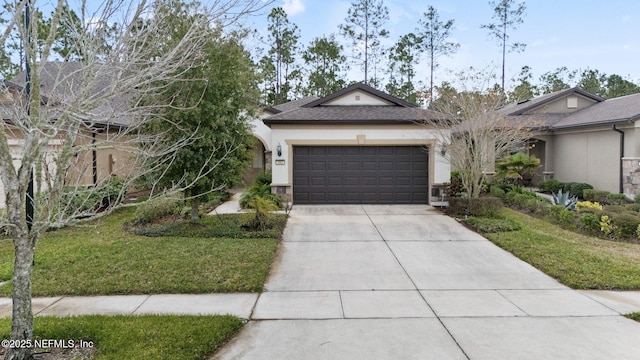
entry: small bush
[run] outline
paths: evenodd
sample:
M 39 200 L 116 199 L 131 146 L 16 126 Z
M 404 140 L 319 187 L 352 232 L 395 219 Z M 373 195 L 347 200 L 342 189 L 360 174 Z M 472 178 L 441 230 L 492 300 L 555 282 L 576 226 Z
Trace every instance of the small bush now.
M 634 238 L 636 234 L 637 229 L 640 224 L 640 218 L 634 214 L 624 213 L 617 216 L 612 219 L 613 231 L 614 237 L 622 239 Z
M 256 183 L 247 189 L 242 195 L 240 199 L 239 203 L 242 208 L 251 208 L 251 202 L 254 197 L 259 197 L 265 200 L 269 200 L 279 208 L 282 206 L 282 199 L 278 195 L 271 192 L 271 188 L 270 184 L 258 184 Z
M 614 228 L 610 216 L 606 215 L 602 215 L 600 219 L 600 229 L 602 233 L 608 236 L 609 235 L 613 232 Z
M 626 204 L 629 202 L 625 194 L 613 194 L 611 193 L 606 196 L 606 201 L 608 204 L 615 205 L 621 205 Z
M 267 172 L 262 172 L 255 178 L 254 183 L 254 184 L 265 185 L 271 185 L 272 181 L 272 177 L 271 173 Z
M 630 204 L 624 205 L 624 208 L 628 211 L 636 212 L 640 212 L 640 203 L 634 203 Z
M 249 202 L 248 204 L 250 208 L 254 209 L 254 214 L 249 214 L 249 218 L 242 227 L 252 231 L 263 231 L 269 229 L 272 225 L 273 216 L 270 212 L 278 210 L 279 207 L 269 199 L 266 199 L 259 196 L 254 196 Z
M 542 192 L 555 193 L 562 188 L 562 184 L 560 181 L 553 179 L 549 180 L 547 180 L 543 181 L 538 184 L 538 187 Z
M 596 202 L 586 201 L 581 201 L 583 202 L 578 202 L 576 205 L 576 210 L 580 212 L 586 210 L 601 210 L 604 208 L 600 204 Z
M 594 189 L 593 188 L 593 186 L 589 184 L 585 183 L 570 183 L 570 185 L 568 191 L 574 194 L 580 198 L 584 198 L 584 190 Z
M 593 202 L 594 200 L 595 195 L 596 191 L 595 189 L 585 189 L 583 192 L 583 198 L 585 201 L 589 201 Z
M 166 196 L 158 197 L 141 204 L 137 206 L 134 220 L 136 224 L 148 224 L 168 215 L 179 214 L 182 210 L 184 206 L 184 200 L 177 194 L 173 194 Z
M 450 181 L 449 185 L 447 189 L 449 198 L 450 197 L 454 197 L 459 195 L 465 192 L 464 186 L 463 186 L 460 173 L 459 171 L 451 171 L 450 177 Z
M 636 194 L 634 197 L 634 203 L 639 204 L 640 204 L 640 194 Z
M 502 198 L 506 195 L 506 191 L 501 188 L 501 187 L 494 184 L 489 187 L 489 194 L 494 197 L 501 198 Z
M 549 202 L 544 199 L 528 199 L 525 204 L 524 207 L 526 210 L 533 214 L 541 215 L 545 214 L 548 210 L 549 204 Z
M 553 222 L 559 225 L 564 228 L 571 229 L 575 228 L 575 216 L 573 211 L 569 210 L 562 205 L 552 205 L 549 209 L 549 214 Z
M 473 216 L 482 217 L 495 217 L 503 206 L 502 202 L 499 198 L 493 197 L 482 197 L 476 198 L 469 199 L 468 204 L 469 214 Z
M 593 198 L 591 199 L 586 199 L 584 200 L 588 200 L 601 203 L 602 204 L 610 204 L 607 199 L 610 194 L 610 192 L 601 190 L 597 190 L 593 191 Z
M 579 220 L 580 228 L 584 230 L 587 233 L 591 235 L 596 235 L 601 231 L 600 218 L 596 214 L 589 212 L 581 214 Z
M 504 232 L 517 231 L 521 229 L 521 225 L 515 221 L 511 219 L 499 218 L 492 218 L 471 217 L 465 220 L 465 224 L 466 223 L 477 231 L 481 233 L 493 233 Z

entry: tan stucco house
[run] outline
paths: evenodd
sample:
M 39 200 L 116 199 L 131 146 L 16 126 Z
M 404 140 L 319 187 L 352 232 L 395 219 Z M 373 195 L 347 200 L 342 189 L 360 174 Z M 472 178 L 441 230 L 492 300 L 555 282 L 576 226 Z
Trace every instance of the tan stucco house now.
M 62 147 L 65 135 L 64 129 L 47 141 L 47 145 L 43 149 L 45 156 L 42 170 L 50 173 L 43 178 L 51 178 L 59 171 L 64 171 L 69 184 L 85 186 L 98 185 L 111 176 L 125 176 L 135 171 L 136 167 L 130 163 L 128 154 L 124 151 L 117 149 L 116 142 L 124 141 L 119 135 L 128 126 L 127 119 L 111 119 L 109 105 L 93 109 L 96 114 L 95 118 L 88 118 L 84 121 L 74 146 L 78 149 L 69 169 L 57 169 L 54 159 Z M 47 62 L 40 73 L 41 79 L 42 107 L 43 117 L 49 118 L 52 123 L 60 116 L 79 116 L 76 114 L 61 114 L 58 104 L 75 91 L 79 91 L 78 85 L 82 70 L 80 62 Z M 11 80 L 0 82 L 0 112 L 2 116 L 3 126 L 15 167 L 21 166 L 22 149 L 25 129 L 17 125 L 23 113 L 14 109 L 24 106 L 25 75 L 24 71 Z M 5 193 L 2 181 L 0 181 L 0 209 L 5 207 Z M 40 188 L 45 191 L 48 187 L 43 183 Z M 97 87 L 93 90 L 97 92 L 101 89 Z M 100 147 L 91 145 L 100 143 Z
M 518 121 L 540 120 L 543 124 L 537 131 L 537 135 L 528 142 L 529 152 L 543 161 L 536 180 L 553 178 L 564 182 L 583 182 L 591 184 L 596 189 L 609 191 L 613 193 L 623 193 L 632 198 L 636 194 L 640 194 L 640 94 L 636 94 L 612 99 L 605 99 L 587 92 L 579 87 L 575 87 L 503 107 L 500 111 Z
M 263 118 L 254 122 L 254 135 L 261 141 L 265 155 L 266 169 L 271 169 L 273 192 L 290 196 L 294 204 L 384 203 L 427 204 L 438 200 L 441 187 L 450 180 L 450 165 L 438 149 L 438 142 L 435 130 L 424 124 L 425 120 L 437 119 L 439 114 L 418 107 L 361 83 L 357 83 L 323 98 L 309 97 L 265 110 Z

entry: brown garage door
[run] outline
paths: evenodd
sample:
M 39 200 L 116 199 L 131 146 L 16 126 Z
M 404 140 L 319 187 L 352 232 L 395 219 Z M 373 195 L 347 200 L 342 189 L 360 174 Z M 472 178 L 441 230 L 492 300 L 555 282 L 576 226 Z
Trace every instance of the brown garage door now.
M 428 154 L 425 148 L 418 146 L 293 146 L 293 187 L 294 203 L 301 204 L 377 203 L 384 204 L 428 204 Z

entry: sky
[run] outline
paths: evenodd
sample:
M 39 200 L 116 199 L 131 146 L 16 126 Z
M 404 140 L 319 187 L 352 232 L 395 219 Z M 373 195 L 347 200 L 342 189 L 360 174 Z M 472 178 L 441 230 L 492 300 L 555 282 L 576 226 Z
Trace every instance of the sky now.
M 511 41 L 528 44 L 524 52 L 507 54 L 506 67 L 506 79 L 516 79 L 523 66 L 530 66 L 536 84 L 540 75 L 564 66 L 570 70 L 591 68 L 608 75 L 618 74 L 640 85 L 640 0 L 527 0 L 523 23 L 509 34 Z M 436 85 L 452 76 L 451 71 L 456 72 L 473 67 L 477 69 L 487 69 L 499 75 L 501 62 L 501 48 L 480 25 L 492 23 L 493 9 L 488 0 L 383 0 L 389 11 L 390 19 L 386 27 L 390 33 L 389 38 L 384 40 L 387 47 L 393 45 L 402 35 L 415 31 L 419 20 L 430 5 L 434 7 L 443 21 L 451 19 L 455 20 L 451 40 L 460 44 L 459 50 L 452 56 L 439 58 L 440 67 L 434 77 Z M 300 28 L 302 48 L 306 48 L 313 38 L 334 33 L 343 43 L 347 55 L 351 55 L 351 47 L 339 35 L 338 26 L 344 23 L 351 0 L 278 0 L 262 14 L 248 19 L 245 26 L 266 35 L 267 14 L 272 7 L 282 6 L 287 13 L 289 20 Z M 363 80 L 362 70 L 354 69 L 348 73 L 349 80 Z M 428 80 L 427 63 L 423 61 L 417 77 Z

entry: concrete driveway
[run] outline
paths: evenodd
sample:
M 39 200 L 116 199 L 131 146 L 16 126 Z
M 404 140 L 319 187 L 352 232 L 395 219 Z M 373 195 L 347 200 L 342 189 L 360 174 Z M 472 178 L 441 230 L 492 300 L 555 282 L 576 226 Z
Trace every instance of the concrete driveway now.
M 260 295 L 251 316 L 251 320 L 236 338 L 223 348 L 213 359 L 594 359 L 638 359 L 640 352 L 640 325 L 583 293 L 571 290 L 430 207 L 418 206 L 351 205 L 347 206 L 294 206 L 285 232 L 278 260 L 266 285 L 266 291 Z

